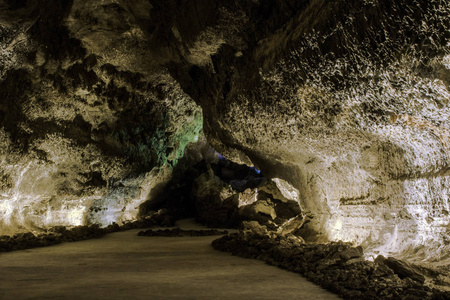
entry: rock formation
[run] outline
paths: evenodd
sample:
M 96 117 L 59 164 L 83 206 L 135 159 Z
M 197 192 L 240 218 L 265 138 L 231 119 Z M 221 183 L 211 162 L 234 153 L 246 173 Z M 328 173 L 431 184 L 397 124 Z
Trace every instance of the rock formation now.
M 302 234 L 306 239 L 341 240 L 363 245 L 367 253 L 411 255 L 418 259 L 442 260 L 449 250 L 449 162 L 450 6 L 447 0 L 296 1 L 242 0 L 212 1 L 139 0 L 92 0 L 1 0 L 0 5 L 0 221 L 2 234 L 60 225 L 107 224 L 137 219 L 143 203 L 151 201 L 172 175 L 185 156 L 186 146 L 197 141 L 204 144 L 203 132 L 209 144 L 230 160 L 258 167 L 268 178 L 277 178 L 286 183 L 283 194 L 298 190 L 299 205 L 310 218 Z M 199 145 L 190 148 L 191 165 L 206 155 Z
M 421 299 L 439 300 L 449 299 L 450 293 L 431 288 L 425 283 L 425 277 L 408 264 L 391 257 L 387 259 L 380 255 L 374 262 L 364 260 L 362 247 L 352 247 L 349 243 L 335 242 L 324 244 L 305 243 L 293 235 L 282 236 L 269 231 L 264 227 L 255 222 L 250 222 L 238 233 L 233 233 L 222 237 L 212 242 L 213 247 L 218 250 L 230 252 L 234 255 L 262 260 L 269 264 L 301 274 L 317 284 L 339 295 L 344 299 Z
M 2 199 L 0 205 L 0 218 L 2 233 L 59 225 L 69 226 L 94 223 L 107 224 L 135 219 L 139 212 L 139 205 L 146 201 L 158 185 L 169 180 L 172 168 L 184 154 L 185 147 L 198 139 L 202 126 L 202 110 L 180 88 L 151 48 L 157 48 L 149 33 L 140 28 L 147 26 L 151 5 L 146 1 L 135 2 L 132 7 L 124 6 L 114 1 L 94 1 L 86 5 L 85 1 L 1 1 L 1 21 L 0 120 Z
M 449 218 L 448 213 L 448 147 L 449 113 L 448 109 L 450 68 L 449 61 L 449 5 L 447 1 L 378 1 L 284 1 L 234 4 L 234 11 L 239 11 L 241 32 L 237 27 L 231 37 L 223 33 L 223 44 L 208 64 L 203 66 L 186 61 L 184 74 L 178 67 L 175 71 L 185 91 L 203 107 L 204 126 L 208 139 L 219 152 L 236 160 L 255 163 L 267 177 L 279 177 L 291 183 L 299 190 L 302 205 L 314 216 L 304 234 L 316 234 L 316 238 L 350 241 L 361 244 L 373 253 L 414 253 L 417 257 L 439 259 L 448 253 Z

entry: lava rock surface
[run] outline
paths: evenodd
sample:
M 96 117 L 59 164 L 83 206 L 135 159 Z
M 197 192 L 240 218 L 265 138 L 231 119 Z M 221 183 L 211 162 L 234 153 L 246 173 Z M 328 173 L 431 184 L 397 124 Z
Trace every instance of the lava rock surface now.
M 297 237 L 292 235 L 280 236 L 257 225 L 258 229 L 245 229 L 222 237 L 212 242 L 212 246 L 217 250 L 229 252 L 242 257 L 262 260 L 269 264 L 301 274 L 313 282 L 337 294 L 345 299 L 443 299 L 450 299 L 450 293 L 436 290 L 424 285 L 424 277 L 415 271 L 405 262 L 390 257 L 386 259 L 380 257 L 374 262 L 364 260 L 362 247 L 353 247 L 350 243 L 334 242 L 323 244 L 312 244 L 306 243 Z

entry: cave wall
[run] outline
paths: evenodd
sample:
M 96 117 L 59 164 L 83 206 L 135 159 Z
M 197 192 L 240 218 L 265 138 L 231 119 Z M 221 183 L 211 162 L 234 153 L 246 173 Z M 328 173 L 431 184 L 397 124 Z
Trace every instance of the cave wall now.
M 146 1 L 121 2 L 113 1 L 0 1 L 1 54 L 0 64 L 0 176 L 1 180 L 0 221 L 0 235 L 59 225 L 71 226 L 95 223 L 106 224 L 135 220 L 139 213 L 139 205 L 149 199 L 153 188 L 169 180 L 174 167 L 183 156 L 188 143 L 197 141 L 202 129 L 202 112 L 162 65 L 164 53 L 157 53 L 152 34 L 151 5 Z
M 446 0 L 298 1 L 289 0 L 271 1 L 177 1 L 173 0 L 41 1 L 0 1 L 1 58 L 0 75 L 1 166 L 3 223 L 30 227 L 58 223 L 110 222 L 136 218 L 139 204 L 146 200 L 154 187 L 168 179 L 188 143 L 196 141 L 202 128 L 208 140 L 220 153 L 236 161 L 256 165 L 266 175 L 286 180 L 299 190 L 301 205 L 312 216 L 304 233 L 320 239 L 355 241 L 374 253 L 416 253 L 416 257 L 439 258 L 448 252 L 449 216 L 449 150 L 450 6 Z
M 299 189 L 303 205 L 313 217 L 304 234 L 315 234 L 315 238 L 351 241 L 364 245 L 369 253 L 414 255 L 419 258 L 440 259 L 448 254 L 449 216 L 449 84 L 450 80 L 449 23 L 450 4 L 446 1 L 380 1 L 279 1 L 272 3 L 261 1 L 249 7 L 234 3 L 240 13 L 240 31 L 232 38 L 223 37 L 224 43 L 207 66 L 192 65 L 189 61 L 171 72 L 179 78 L 183 88 L 203 107 L 207 137 L 216 149 L 235 160 L 255 163 L 266 175 L 286 179 Z M 235 43 L 238 36 L 245 43 Z

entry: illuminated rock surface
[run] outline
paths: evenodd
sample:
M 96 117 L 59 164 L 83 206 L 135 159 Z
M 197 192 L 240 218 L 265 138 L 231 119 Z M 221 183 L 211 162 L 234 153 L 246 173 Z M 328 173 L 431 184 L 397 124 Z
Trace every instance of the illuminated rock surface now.
M 313 282 L 337 294 L 344 299 L 415 299 L 419 300 L 432 299 L 446 299 L 450 298 L 450 292 L 445 292 L 429 287 L 424 276 L 415 267 L 391 257 L 387 259 L 380 255 L 374 262 L 363 260 L 363 250 L 361 246 L 353 247 L 349 243 L 335 242 L 324 244 L 306 243 L 294 235 L 281 236 L 273 232 L 268 232 L 266 227 L 255 224 L 244 223 L 245 228 L 236 233 L 229 234 L 213 241 L 212 245 L 216 249 L 228 252 L 242 257 L 259 259 L 269 264 L 301 274 Z
M 246 41 L 244 46 L 229 38 L 207 66 L 192 66 L 181 75 L 183 87 L 203 107 L 206 133 L 213 146 L 221 153 L 236 160 L 253 161 L 266 176 L 284 178 L 298 189 L 302 206 L 314 216 L 304 237 L 315 231 L 323 239 L 351 241 L 362 245 L 371 253 L 394 254 L 436 260 L 446 258 L 449 248 L 448 156 L 449 112 L 448 107 L 450 70 L 449 61 L 450 7 L 448 1 L 381 1 L 299 1 L 294 4 L 282 1 L 265 11 L 263 4 L 254 10 L 244 5 L 238 6 L 242 16 L 240 24 L 246 34 L 237 35 Z M 298 6 L 298 11 L 285 9 L 289 4 Z M 251 14 L 260 8 L 261 20 Z M 286 21 L 280 23 L 280 11 L 285 14 Z
M 183 155 L 188 143 L 197 141 L 202 127 L 202 111 L 181 89 L 159 62 L 154 61 L 156 55 L 139 27 L 139 15 L 135 17 L 113 2 L 92 2 L 88 5 L 83 1 L 0 1 L 1 34 L 0 103 L 0 177 L 2 181 L 0 199 L 0 226 L 2 234 L 33 230 L 58 225 L 72 226 L 94 223 L 107 224 L 137 219 L 139 205 L 148 200 L 154 187 L 169 180 L 173 167 Z M 135 4 L 138 12 L 150 11 L 150 7 L 143 2 Z
M 302 235 L 308 238 L 351 241 L 362 245 L 368 253 L 393 254 L 413 260 L 445 261 L 450 250 L 449 163 L 450 4 L 444 0 L 418 1 L 381 0 L 365 1 L 265 1 L 143 1 L 100 0 L 88 1 L 12 1 L 0 1 L 0 169 L 1 189 L 0 218 L 2 234 L 32 230 L 55 225 L 106 224 L 137 219 L 140 204 L 151 199 L 155 190 L 170 179 L 188 144 L 197 141 L 203 130 L 210 144 L 227 158 L 257 166 L 266 176 L 287 182 L 284 194 L 297 190 L 301 207 L 311 218 Z

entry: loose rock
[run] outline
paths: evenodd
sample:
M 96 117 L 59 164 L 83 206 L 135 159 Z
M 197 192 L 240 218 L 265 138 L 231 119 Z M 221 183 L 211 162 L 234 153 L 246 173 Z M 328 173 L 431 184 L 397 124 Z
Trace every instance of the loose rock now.
M 212 244 L 215 249 L 228 252 L 243 257 L 260 259 L 269 264 L 301 274 L 314 282 L 346 299 L 448 299 L 449 294 L 424 286 L 424 277 L 415 271 L 406 263 L 393 258 L 384 259 L 380 258 L 375 262 L 365 261 L 363 257 L 363 251 L 361 247 L 353 247 L 350 243 L 338 242 L 331 242 L 327 244 L 311 244 L 305 243 L 291 234 L 285 236 L 264 230 L 252 222 L 248 222 L 243 230 L 238 233 L 229 234 L 213 241 Z

